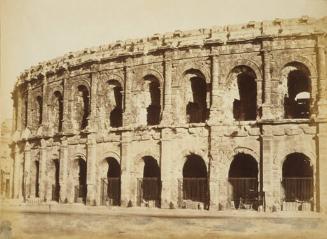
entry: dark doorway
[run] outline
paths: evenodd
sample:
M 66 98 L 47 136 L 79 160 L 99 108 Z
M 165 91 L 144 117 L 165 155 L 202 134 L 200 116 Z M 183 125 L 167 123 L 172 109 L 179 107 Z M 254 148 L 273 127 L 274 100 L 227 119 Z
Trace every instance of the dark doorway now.
M 310 163 L 309 158 L 304 155 L 300 153 L 292 153 L 287 156 L 283 164 L 282 172 L 283 176 L 282 186 L 284 190 L 283 201 L 290 202 L 295 202 L 299 201 L 306 202 L 313 202 L 313 169 Z
M 144 80 L 149 81 L 149 90 L 151 101 L 150 105 L 147 108 L 147 124 L 150 125 L 158 125 L 160 122 L 160 114 L 161 108 L 160 101 L 161 97 L 160 86 L 159 81 L 153 76 L 148 76 L 144 78 L 146 79 Z
M 35 161 L 35 197 L 39 197 L 39 161 Z
M 258 165 L 255 159 L 251 155 L 240 153 L 235 155 L 230 167 L 228 180 L 230 184 L 229 191 L 229 200 L 233 206 L 237 209 L 253 209 L 257 210 L 258 206 Z
M 55 126 L 59 133 L 60 132 L 62 131 L 63 111 L 63 100 L 62 95 L 59 91 L 55 91 L 57 92 L 54 92 L 54 112 L 55 116 L 54 123 Z
M 42 123 L 43 106 L 43 100 L 41 96 L 38 96 L 36 99 L 37 103 L 37 107 L 38 125 L 41 125 Z
M 288 93 L 285 97 L 284 100 L 285 118 L 309 118 L 310 114 L 310 93 L 311 89 L 309 73 L 308 69 L 303 65 L 299 63 L 294 62 L 286 65 L 285 67 L 290 67 L 293 69 L 288 73 L 287 80 L 287 89 Z
M 77 113 L 80 115 L 80 129 L 84 129 L 87 127 L 88 123 L 88 118 L 90 110 L 89 103 L 89 92 L 87 88 L 83 85 L 79 85 L 78 88 L 78 92 L 79 96 L 81 99 L 79 103 L 81 104 L 79 107 L 79 111 L 81 111 Z
M 85 160 L 81 158 L 78 158 L 78 181 L 79 185 L 77 187 L 76 185 L 76 190 L 75 195 L 77 196 L 76 201 L 80 201 L 78 200 L 81 199 L 83 203 L 86 203 L 87 187 L 87 165 Z
M 186 113 L 188 117 L 188 122 L 191 123 L 196 123 L 205 122 L 205 121 L 208 117 L 208 112 L 206 100 L 207 92 L 207 87 L 206 83 L 204 79 L 200 77 L 191 77 L 190 80 L 193 101 L 189 102 L 188 103 L 186 109 Z
M 150 156 L 147 156 L 143 158 L 144 164 L 143 174 L 143 178 L 142 178 L 138 180 L 139 196 L 139 205 L 140 205 L 144 204 L 145 206 L 152 207 L 160 207 L 161 205 L 161 177 L 160 168 L 157 162 L 154 158 Z
M 57 159 L 53 161 L 54 167 L 54 184 L 52 186 L 52 200 L 55 201 L 59 202 L 60 194 L 60 183 L 59 179 L 60 167 L 59 160 Z
M 110 157 L 106 159 L 106 160 L 108 164 L 107 179 L 103 179 L 103 195 L 107 196 L 104 198 L 110 206 L 118 206 L 120 205 L 121 185 L 121 170 L 120 165 L 116 159 L 111 157 Z
M 122 112 L 123 114 L 122 105 L 122 88 L 119 82 L 115 80 L 110 80 L 109 83 L 110 88 L 113 90 L 114 94 L 115 103 L 115 107 L 111 110 L 110 115 L 110 126 L 113 127 L 121 127 L 122 125 Z
M 257 104 L 256 100 L 257 96 L 257 91 L 256 76 L 254 72 L 251 68 L 244 66 L 239 66 L 233 70 L 237 75 L 237 83 L 239 95 L 239 99 L 235 99 L 233 103 L 233 111 L 234 119 L 240 121 L 255 120 L 257 115 Z
M 121 127 L 122 125 L 122 114 L 123 112 L 121 108 L 116 106 L 110 113 L 110 126 L 114 128 Z
M 182 192 L 183 194 L 181 199 L 185 202 L 186 200 L 203 203 L 203 207 L 207 209 L 209 205 L 208 179 L 206 166 L 204 160 L 198 155 L 194 154 L 187 156 L 183 169 Z
M 29 111 L 28 106 L 28 100 L 25 100 L 24 103 L 24 127 L 25 129 L 28 125 L 28 109 Z M 25 95 L 25 99 L 27 99 L 27 95 Z

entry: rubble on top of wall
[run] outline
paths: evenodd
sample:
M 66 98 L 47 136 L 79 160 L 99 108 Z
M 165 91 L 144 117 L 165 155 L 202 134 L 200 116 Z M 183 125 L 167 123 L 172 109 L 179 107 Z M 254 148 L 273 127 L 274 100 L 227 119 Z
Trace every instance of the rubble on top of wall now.
M 61 57 L 40 63 L 23 72 L 18 78 L 16 86 L 21 84 L 26 80 L 33 78 L 37 78 L 48 73 L 55 73 L 59 71 L 67 70 L 71 67 L 77 66 L 88 63 L 98 62 L 104 59 L 108 59 L 133 55 L 145 55 L 151 52 L 168 48 L 193 47 L 201 47 L 206 44 L 217 43 L 221 44 L 236 41 L 250 40 L 259 37 L 274 37 L 294 35 L 300 35 L 311 34 L 319 32 L 327 32 L 327 17 L 319 19 L 310 18 L 306 16 L 302 16 L 304 17 L 291 19 L 276 19 L 272 21 L 263 21 L 257 22 L 253 21 L 243 24 L 222 26 L 209 28 L 186 31 L 182 31 L 178 30 L 173 32 L 162 34 L 155 34 L 149 37 L 137 39 L 131 39 L 123 41 L 117 41 L 113 43 L 85 49 L 74 52 L 70 52 Z

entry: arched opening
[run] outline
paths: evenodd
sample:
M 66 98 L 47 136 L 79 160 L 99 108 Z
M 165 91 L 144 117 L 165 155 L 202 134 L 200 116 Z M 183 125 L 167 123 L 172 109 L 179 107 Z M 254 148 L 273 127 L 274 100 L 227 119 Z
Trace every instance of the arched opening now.
M 63 131 L 62 130 L 63 114 L 63 99 L 62 95 L 59 91 L 55 91 L 57 92 L 54 92 L 54 100 L 53 105 L 54 103 L 53 110 L 53 118 L 54 128 L 59 132 Z
M 35 161 L 35 197 L 39 197 L 39 161 Z
M 310 114 L 310 94 L 311 90 L 310 79 L 310 74 L 308 69 L 301 63 L 294 62 L 286 65 L 283 70 L 283 74 L 287 75 L 287 93 L 284 98 L 284 106 L 285 118 L 289 119 L 296 118 L 309 118 Z
M 59 202 L 60 194 L 60 185 L 59 176 L 60 168 L 60 164 L 58 159 L 54 159 L 56 160 L 53 160 L 53 168 L 54 174 L 51 176 L 53 176 L 53 180 L 54 184 L 52 184 L 52 200 L 55 201 Z
M 75 186 L 75 202 L 81 202 L 86 203 L 87 189 L 87 164 L 85 160 L 83 158 L 79 157 L 78 156 L 77 162 L 76 162 L 78 166 L 78 184 L 79 185 Z
M 144 206 L 151 207 L 160 207 L 161 201 L 161 177 L 160 168 L 157 162 L 153 157 L 149 156 L 144 156 L 146 157 L 143 157 L 144 164 L 143 173 L 143 178 L 138 179 L 138 189 L 139 193 L 138 202 L 139 206 L 146 205 Z
M 89 92 L 86 86 L 82 85 L 79 85 L 78 87 L 77 106 L 77 118 L 80 124 L 80 128 L 81 130 L 86 128 L 88 124 L 88 118 L 90 109 L 89 104 Z
M 37 114 L 36 112 L 37 117 L 38 125 L 41 125 L 42 123 L 43 106 L 43 100 L 41 96 L 37 96 L 36 100 L 37 104 Z
M 107 178 L 102 178 L 102 184 L 103 200 L 102 204 L 108 204 L 112 206 L 118 206 L 120 205 L 121 185 L 121 170 L 119 162 L 114 158 L 113 157 L 109 157 L 105 159 L 108 165 L 107 175 Z
M 292 153 L 287 156 L 283 164 L 282 171 L 282 185 L 283 191 L 282 200 L 285 202 L 307 202 L 311 205 L 309 207 L 311 208 L 313 201 L 313 169 L 310 163 L 310 159 L 303 154 L 299 153 Z
M 27 128 L 28 124 L 28 102 L 27 98 L 26 100 L 27 96 L 25 96 L 24 107 L 24 119 L 23 117 L 24 121 L 24 128 Z
M 145 77 L 144 76 L 144 80 L 148 82 L 148 89 L 150 96 L 150 103 L 147 108 L 147 125 L 158 125 L 160 122 L 160 116 L 161 106 L 160 101 L 161 97 L 160 86 L 158 79 L 155 77 L 150 75 Z
M 230 166 L 229 172 L 228 179 L 230 185 L 228 194 L 230 203 L 232 208 L 241 209 L 257 209 L 259 201 L 258 196 L 258 164 L 256 160 L 250 155 L 242 153 L 238 153 L 240 154 L 235 155 L 233 160 Z
M 207 100 L 207 85 L 204 76 L 199 72 L 195 70 L 189 70 L 191 71 L 187 71 L 185 76 L 189 80 L 187 84 L 190 84 L 190 88 L 189 88 L 191 92 L 187 92 L 188 97 L 187 98 L 188 102 L 186 107 L 187 121 L 190 123 L 196 123 L 205 122 L 208 118 Z
M 199 156 L 194 154 L 190 154 L 192 155 L 187 156 L 186 161 L 183 167 L 183 179 L 180 183 L 180 189 L 182 189 L 182 198 L 180 198 L 181 202 L 180 201 L 181 207 L 190 208 L 204 208 L 208 209 L 209 203 L 208 178 L 206 166 L 204 160 Z
M 111 90 L 112 90 L 113 96 L 114 106 L 110 113 L 110 126 L 113 127 L 121 127 L 122 125 L 122 112 L 123 114 L 122 105 L 122 88 L 119 82 L 115 80 L 111 80 L 108 82 Z
M 234 119 L 240 121 L 255 120 L 257 116 L 257 92 L 256 75 L 254 71 L 250 68 L 246 66 L 236 66 L 232 71 L 232 80 L 237 82 L 237 88 L 232 89 L 238 91 L 238 97 L 234 99 L 233 106 L 233 113 Z

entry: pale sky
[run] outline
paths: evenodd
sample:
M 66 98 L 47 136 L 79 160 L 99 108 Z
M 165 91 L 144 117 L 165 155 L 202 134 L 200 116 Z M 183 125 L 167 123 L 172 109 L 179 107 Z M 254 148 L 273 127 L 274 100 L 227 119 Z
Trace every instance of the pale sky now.
M 22 71 L 39 62 L 61 56 L 68 52 L 108 43 L 118 40 L 148 36 L 157 33 L 171 32 L 175 30 L 188 30 L 219 25 L 245 23 L 251 20 L 271 20 L 275 18 L 291 18 L 306 15 L 318 18 L 327 15 L 327 0 L 117 0 L 0 0 L 1 6 L 1 57 L 0 122 L 4 119 L 12 116 L 12 104 L 10 95 L 17 77 Z

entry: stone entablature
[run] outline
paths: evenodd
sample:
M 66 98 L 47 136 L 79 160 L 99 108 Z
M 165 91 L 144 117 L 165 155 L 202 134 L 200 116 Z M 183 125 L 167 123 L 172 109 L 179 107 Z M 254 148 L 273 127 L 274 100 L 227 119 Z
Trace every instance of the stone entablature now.
M 224 207 L 227 203 L 229 169 L 236 154 L 248 155 L 254 159 L 259 166 L 258 170 L 260 191 L 266 192 L 266 204 L 271 208 L 281 204 L 280 182 L 282 175 L 283 162 L 288 155 L 299 153 L 305 155 L 313 166 L 315 191 L 313 197 L 315 210 L 322 210 L 327 204 L 321 195 L 327 195 L 327 185 L 317 179 L 325 173 L 321 170 L 327 167 L 327 148 L 321 144 L 327 137 L 326 70 L 327 18 L 315 19 L 304 17 L 296 19 L 252 22 L 242 25 L 169 33 L 136 40 L 130 40 L 68 54 L 62 57 L 38 65 L 23 73 L 19 78 L 13 92 L 14 108 L 14 132 L 13 152 L 15 160 L 14 173 L 13 197 L 37 197 L 50 201 L 55 168 L 59 166 L 60 202 L 74 202 L 74 190 L 80 165 L 75 161 L 82 158 L 86 165 L 87 203 L 101 205 L 101 181 L 105 176 L 105 158 L 114 158 L 119 162 L 121 170 L 121 205 L 138 204 L 138 186 L 135 179 L 142 177 L 143 157 L 152 157 L 160 165 L 162 186 L 161 207 L 168 207 L 170 203 L 178 205 L 179 196 L 177 179 L 183 178 L 183 167 L 189 155 L 196 155 L 202 158 L 209 176 L 210 200 L 211 207 Z M 298 86 L 290 86 L 293 78 L 299 80 Z

